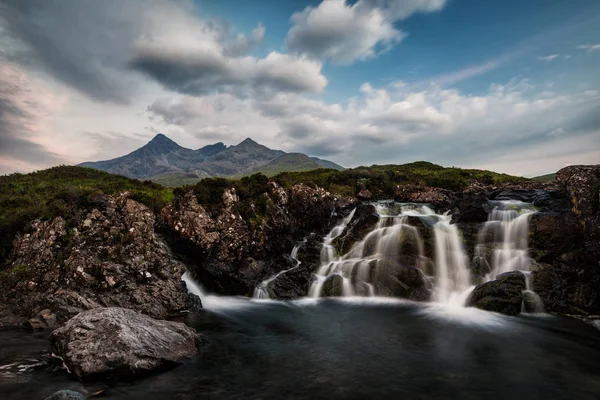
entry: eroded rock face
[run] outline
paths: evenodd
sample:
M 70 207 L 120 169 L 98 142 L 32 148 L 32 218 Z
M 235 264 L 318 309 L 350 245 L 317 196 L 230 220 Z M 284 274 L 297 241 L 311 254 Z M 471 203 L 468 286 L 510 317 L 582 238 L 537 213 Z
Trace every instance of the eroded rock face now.
M 523 292 L 526 287 L 525 277 L 523 273 L 517 271 L 513 271 L 498 275 L 495 280 L 477 285 L 467 300 L 466 305 L 484 310 L 497 312 L 509 315 L 516 315 L 520 313 L 523 299 Z
M 9 267 L 0 283 L 0 301 L 7 305 L 14 314 L 29 318 L 33 328 L 51 328 L 54 324 L 63 322 L 82 311 L 94 308 L 112 306 L 132 308 L 154 317 L 161 318 L 188 308 L 190 301 L 180 281 L 184 268 L 172 255 L 165 243 L 154 232 L 155 216 L 147 207 L 130 199 L 126 195 L 104 196 L 103 207 L 81 212 L 72 225 L 67 226 L 67 222 L 58 216 L 52 221 L 35 221 L 31 224 L 34 232 L 16 237 L 14 244 L 14 253 Z
M 222 197 L 222 204 L 211 207 L 211 212 L 199 204 L 193 192 L 187 193 L 162 210 L 160 222 L 175 251 L 184 256 L 195 277 L 211 291 L 223 294 L 251 295 L 255 287 L 266 278 L 294 265 L 288 256 L 296 243 L 314 233 L 321 236 L 326 234 L 332 223 L 337 221 L 336 213 L 349 212 L 354 200 L 337 197 L 321 189 L 299 184 L 286 191 L 273 182 L 269 182 L 270 192 L 242 203 L 231 189 L 226 190 Z M 317 266 L 305 263 L 299 272 L 303 272 L 300 285 L 288 283 L 279 286 L 278 291 L 281 297 L 286 298 L 296 295 Z M 286 294 L 286 288 L 292 292 Z
M 197 354 L 203 339 L 196 331 L 182 323 L 157 320 L 129 309 L 117 308 L 100 308 L 82 312 L 54 331 L 50 338 L 53 351 L 62 358 L 69 371 L 80 379 L 109 377 L 128 377 L 146 374 L 156 369 L 170 367 L 181 363 Z
M 580 219 L 584 227 L 588 241 L 591 245 L 598 246 L 600 242 L 600 165 L 591 165 L 589 166 L 570 166 L 562 169 L 557 172 L 557 181 L 565 186 L 571 197 L 573 211 Z M 597 253 L 600 251 L 596 248 Z

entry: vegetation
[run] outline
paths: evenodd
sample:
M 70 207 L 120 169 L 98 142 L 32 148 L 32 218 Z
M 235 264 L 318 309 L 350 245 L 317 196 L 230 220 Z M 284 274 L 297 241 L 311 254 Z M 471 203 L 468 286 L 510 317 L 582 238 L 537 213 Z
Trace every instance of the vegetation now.
M 554 182 L 556 179 L 556 173 L 550 173 L 552 174 L 548 174 L 531 178 L 532 180 L 537 181 L 550 182 Z
M 353 196 L 363 189 L 368 189 L 376 198 L 392 198 L 397 185 L 412 184 L 431 186 L 452 190 L 463 190 L 473 182 L 484 184 L 499 184 L 507 182 L 525 181 L 526 179 L 505 174 L 501 174 L 489 171 L 473 169 L 448 168 L 427 162 L 415 162 L 410 164 L 398 165 L 374 165 L 370 167 L 361 167 L 339 171 L 328 169 L 321 169 L 305 172 L 288 172 L 277 175 L 273 179 L 284 187 L 288 188 L 298 183 L 313 184 L 322 187 L 331 192 L 342 195 Z
M 9 255 L 15 233 L 27 230 L 29 222 L 37 218 L 50 219 L 60 215 L 69 221 L 79 207 L 90 207 L 97 203 L 101 194 L 113 194 L 125 191 L 131 191 L 132 198 L 145 204 L 154 210 L 158 210 L 173 199 L 173 191 L 151 182 L 144 182 L 87 168 L 70 166 L 60 166 L 29 174 L 13 174 L 5 176 L 0 176 L 0 267 Z

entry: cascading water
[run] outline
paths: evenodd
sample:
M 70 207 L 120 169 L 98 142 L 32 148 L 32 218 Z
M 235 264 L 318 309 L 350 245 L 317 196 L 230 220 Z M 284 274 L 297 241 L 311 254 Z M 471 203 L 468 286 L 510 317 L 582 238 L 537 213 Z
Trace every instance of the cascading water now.
M 433 296 L 436 301 L 445 302 L 457 301 L 470 286 L 470 276 L 458 229 L 450 223 L 451 216 L 437 214 L 427 206 L 411 204 L 375 204 L 380 219 L 374 229 L 365 236 L 363 240 L 355 244 L 346 254 L 336 257 L 333 245 L 334 239 L 340 235 L 352 218 L 352 214 L 335 227 L 326 238 L 321 255 L 321 264 L 310 287 L 309 297 L 318 297 L 322 295 L 324 284 L 330 280 L 336 280 L 342 296 L 390 294 L 390 286 L 402 286 L 394 276 L 402 273 L 402 268 L 411 268 L 423 272 L 423 278 L 434 285 Z M 418 228 L 411 224 L 411 217 L 419 219 L 424 226 L 433 226 L 435 234 L 435 267 L 431 277 L 425 276 L 430 272 L 431 260 L 425 256 L 423 240 Z
M 543 303 L 539 297 L 532 289 L 532 276 L 529 268 L 535 262 L 528 256 L 529 218 L 537 211 L 533 205 L 516 200 L 492 201 L 493 209 L 489 214 L 488 220 L 479 231 L 477 244 L 475 248 L 474 263 L 489 272 L 484 276 L 486 281 L 494 280 L 497 275 L 512 271 L 520 271 L 525 275 L 526 287 L 522 309 L 534 312 L 544 312 Z
M 298 252 L 300 248 L 306 241 L 306 240 L 294 246 L 290 255 L 295 264 L 294 266 L 288 269 L 281 271 L 275 275 L 260 283 L 255 289 L 253 295 L 253 299 L 260 300 L 270 299 L 268 288 L 269 284 L 283 274 L 296 269 L 300 267 L 301 263 L 297 258 Z

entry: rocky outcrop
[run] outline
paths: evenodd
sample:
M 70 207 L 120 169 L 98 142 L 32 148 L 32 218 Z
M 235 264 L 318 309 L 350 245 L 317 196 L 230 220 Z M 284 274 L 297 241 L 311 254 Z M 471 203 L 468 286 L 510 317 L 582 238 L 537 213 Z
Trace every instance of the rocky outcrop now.
M 29 318 L 33 328 L 51 328 L 54 324 L 63 322 L 82 311 L 94 308 L 115 306 L 131 308 L 157 318 L 162 318 L 188 308 L 192 304 L 180 281 L 184 268 L 172 255 L 168 247 L 154 232 L 155 216 L 148 208 L 124 195 L 103 196 L 91 210 L 82 210 L 74 220 L 68 222 L 59 216 L 51 221 L 33 221 L 31 233 L 17 236 L 14 243 L 14 252 L 8 269 L 2 272 L 3 276 L 0 280 L 0 301 L 8 306 L 12 313 Z
M 579 218 L 584 228 L 586 236 L 587 242 L 594 247 L 594 251 L 598 253 L 600 244 L 600 165 L 583 166 L 571 166 L 564 168 L 557 172 L 557 181 L 565 186 L 571 198 L 572 206 L 572 210 Z
M 516 315 L 520 313 L 523 300 L 523 292 L 526 288 L 525 276 L 522 272 L 514 271 L 498 275 L 495 280 L 478 285 L 469 296 L 466 303 L 467 306 L 474 307 L 484 310 L 497 312 L 509 315 Z
M 444 211 L 450 209 L 451 204 L 452 192 L 448 190 L 439 188 L 416 185 L 401 185 L 396 188 L 393 199 L 399 202 L 418 203 L 428 203 L 438 210 L 445 209 Z
M 348 212 L 354 200 L 337 197 L 321 189 L 299 184 L 287 191 L 270 181 L 268 192 L 253 198 L 240 199 L 233 189 L 226 189 L 223 194 L 221 204 L 213 205 L 210 210 L 201 205 L 192 191 L 178 197 L 173 203 L 162 210 L 160 221 L 163 230 L 174 250 L 182 256 L 195 278 L 202 282 L 211 291 L 223 294 L 250 295 L 260 282 L 282 270 L 294 267 L 293 263 L 288 256 L 296 243 L 314 233 L 323 236 L 336 219 L 336 213 Z M 307 280 L 316 266 L 305 262 L 301 271 Z M 278 287 L 282 297 L 292 296 L 283 289 L 286 285 Z M 299 287 L 292 285 L 291 289 L 295 294 Z
M 100 308 L 82 312 L 52 333 L 50 338 L 53 351 L 63 359 L 65 365 L 72 374 L 81 379 L 108 377 L 129 377 L 143 375 L 160 368 L 167 368 L 181 363 L 197 354 L 203 339 L 196 331 L 182 323 L 157 320 L 131 310 L 120 308 Z

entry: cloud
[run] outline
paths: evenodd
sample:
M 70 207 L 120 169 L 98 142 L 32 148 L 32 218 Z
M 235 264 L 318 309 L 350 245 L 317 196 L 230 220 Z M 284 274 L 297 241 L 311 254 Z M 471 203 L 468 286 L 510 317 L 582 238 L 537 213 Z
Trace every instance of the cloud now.
M 363 60 L 374 57 L 389 50 L 396 44 L 406 37 L 405 33 L 394 27 L 394 22 L 404 19 L 417 12 L 433 12 L 442 9 L 446 2 L 445 0 L 411 0 L 407 1 L 393 0 L 360 0 L 351 5 L 344 0 L 323 0 L 317 7 L 309 6 L 302 11 L 293 14 L 290 20 L 292 24 L 287 36 L 286 43 L 289 49 L 294 52 L 308 55 L 314 58 L 330 60 L 339 64 L 349 64 L 357 60 Z
M 0 114 L 0 159 L 7 159 L 27 165 L 29 170 L 37 166 L 47 164 L 56 164 L 65 162 L 65 159 L 40 143 L 40 137 L 45 133 L 46 125 L 46 120 L 53 107 L 60 103 L 60 99 L 47 92 L 43 83 L 31 77 L 19 66 L 0 60 Z
M 577 46 L 578 49 L 587 50 L 588 54 L 589 53 L 600 50 L 600 44 L 595 44 L 591 45 L 587 44 L 588 45 L 581 45 Z
M 249 91 L 274 92 L 284 91 L 295 92 L 321 92 L 327 84 L 327 80 L 321 73 L 321 63 L 302 56 L 297 56 L 275 52 L 271 52 L 264 58 L 246 57 L 228 57 L 220 44 L 216 42 L 190 45 L 184 42 L 176 43 L 163 37 L 160 41 L 141 41 L 135 45 L 136 55 L 130 63 L 130 68 L 144 73 L 171 90 L 186 94 L 201 95 L 218 91 L 246 95 Z
M 248 35 L 236 31 L 225 21 L 198 18 L 196 6 L 189 0 L 148 0 L 142 5 L 136 0 L 79 0 L 66 6 L 59 0 L 6 0 L 0 7 L 0 29 L 9 33 L 0 37 L 0 48 L 13 61 L 48 73 L 56 79 L 98 101 L 127 104 L 143 85 L 144 78 L 139 71 L 176 90 L 204 93 L 228 88 L 266 85 L 280 90 L 321 91 L 328 81 L 320 74 L 320 63 L 273 52 L 264 59 L 248 58 L 247 53 L 261 44 L 265 36 L 265 28 L 261 23 Z M 280 67 L 298 69 L 299 77 L 273 72 Z
M 133 86 L 126 75 L 119 74 L 119 67 L 126 59 L 129 52 L 128 45 L 135 35 L 138 24 L 136 20 L 119 22 L 119 18 L 114 14 L 133 15 L 132 3 L 109 0 L 101 2 L 83 0 L 71 3 L 67 7 L 62 1 L 48 0 L 30 1 L 8 0 L 0 4 L 0 28 L 4 27 L 7 33 L 0 41 L 0 45 L 12 38 L 14 42 L 11 51 L 4 50 L 13 60 L 47 72 L 57 79 L 99 101 L 110 101 L 126 103 Z
M 538 59 L 543 61 L 550 62 L 551 62 L 561 56 L 558 54 L 551 54 L 553 55 L 543 56 L 538 57 Z

